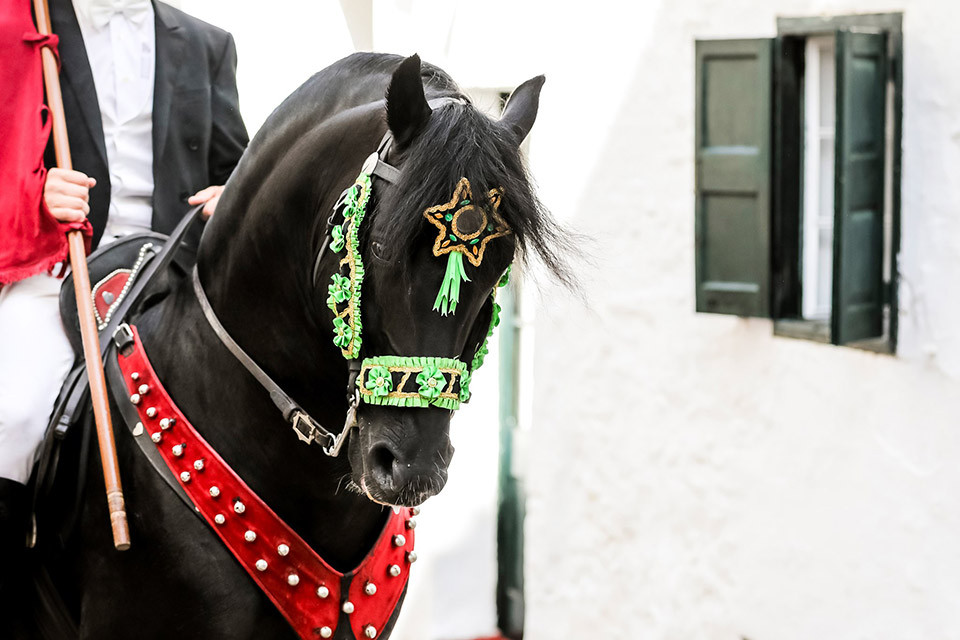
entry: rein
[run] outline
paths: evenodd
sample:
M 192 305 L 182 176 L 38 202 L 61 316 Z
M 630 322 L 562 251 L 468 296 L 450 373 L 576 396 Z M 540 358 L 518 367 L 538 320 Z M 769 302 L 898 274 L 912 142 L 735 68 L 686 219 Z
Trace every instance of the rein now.
M 206 319 L 220 341 L 228 350 L 247 370 L 267 392 L 271 400 L 289 423 L 300 440 L 308 444 L 316 442 L 322 446 L 325 454 L 332 457 L 337 457 L 349 432 L 356 424 L 356 410 L 359 404 L 359 398 L 357 393 L 351 398 L 344 429 L 337 435 L 324 427 L 299 406 L 233 339 L 219 321 L 201 285 L 196 267 L 194 267 L 192 274 L 193 289 Z

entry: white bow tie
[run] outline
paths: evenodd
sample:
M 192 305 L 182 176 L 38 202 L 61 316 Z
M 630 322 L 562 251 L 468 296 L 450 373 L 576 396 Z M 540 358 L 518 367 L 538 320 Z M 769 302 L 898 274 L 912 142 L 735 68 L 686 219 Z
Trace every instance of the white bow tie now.
M 132 22 L 139 25 L 150 15 L 151 4 L 149 0 L 87 0 L 87 13 L 94 27 L 100 29 L 107 25 L 115 15 L 122 15 Z

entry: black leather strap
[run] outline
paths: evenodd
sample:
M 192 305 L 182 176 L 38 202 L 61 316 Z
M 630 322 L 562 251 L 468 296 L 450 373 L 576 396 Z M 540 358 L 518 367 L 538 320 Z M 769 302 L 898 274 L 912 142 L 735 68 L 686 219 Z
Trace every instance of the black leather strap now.
M 100 333 L 101 354 L 105 354 L 112 337 L 121 323 L 125 322 L 127 315 L 156 275 L 164 272 L 172 260 L 183 238 L 198 217 L 204 205 L 198 205 L 188 212 L 171 233 L 168 240 L 154 258 L 142 271 L 125 298 L 113 315 L 109 323 Z
M 315 441 L 323 447 L 328 454 L 338 443 L 337 435 L 327 429 L 308 414 L 291 398 L 280 387 L 233 339 L 222 325 L 213 310 L 200 282 L 197 269 L 193 268 L 192 277 L 194 291 L 206 319 L 220 341 L 268 393 L 271 400 L 282 414 L 285 420 L 289 422 L 299 438 L 308 444 Z

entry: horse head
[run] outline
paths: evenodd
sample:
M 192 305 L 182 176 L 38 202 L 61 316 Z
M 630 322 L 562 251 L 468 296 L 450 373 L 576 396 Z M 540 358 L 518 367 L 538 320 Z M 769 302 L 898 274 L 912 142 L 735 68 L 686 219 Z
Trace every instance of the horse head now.
M 385 105 L 386 120 L 394 142 L 385 160 L 401 172 L 393 184 L 374 179 L 375 205 L 362 243 L 365 273 L 362 309 L 364 363 L 357 383 L 363 402 L 357 414 L 359 430 L 348 447 L 353 480 L 372 501 L 413 506 L 443 489 L 453 452 L 448 430 L 455 409 L 470 398 L 469 383 L 486 353 L 486 340 L 499 319 L 495 290 L 505 279 L 529 224 L 540 212 L 525 175 L 518 148 L 534 123 L 543 77 L 535 78 L 517 88 L 498 122 L 482 114 L 461 95 L 428 98 L 422 82 L 420 60 L 415 55 L 401 63 L 392 76 Z
M 386 100 L 378 80 L 355 81 L 336 98 L 307 83 L 270 117 L 232 178 L 202 244 L 199 265 L 201 280 L 217 280 L 217 266 L 230 273 L 209 286 L 211 299 L 247 296 L 261 321 L 269 319 L 269 335 L 237 320 L 236 328 L 261 344 L 253 357 L 271 370 L 286 370 L 296 393 L 298 379 L 302 404 L 331 425 L 346 417 L 349 485 L 379 504 L 415 506 L 443 489 L 453 452 L 448 429 L 454 411 L 470 397 L 469 382 L 484 358 L 486 340 L 498 321 L 495 289 L 504 282 L 514 261 L 533 251 L 554 271 L 562 271 L 559 255 L 564 239 L 533 193 L 519 150 L 536 117 L 543 76 L 524 82 L 510 97 L 498 121 L 478 111 L 445 74 L 413 57 L 388 60 Z M 300 217 L 277 224 L 279 210 Z M 303 397 L 311 390 L 325 402 Z

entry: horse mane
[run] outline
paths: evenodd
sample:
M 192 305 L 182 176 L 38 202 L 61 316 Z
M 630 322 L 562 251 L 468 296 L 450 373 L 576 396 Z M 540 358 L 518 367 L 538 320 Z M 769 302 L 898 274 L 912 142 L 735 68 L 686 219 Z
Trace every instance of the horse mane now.
M 576 289 L 576 283 L 564 256 L 578 253 L 570 237 L 552 217 L 535 194 L 516 142 L 509 131 L 468 103 L 449 103 L 437 107 L 424 128 L 405 151 L 400 179 L 393 189 L 386 190 L 377 209 L 390 215 L 376 215 L 372 225 L 375 236 L 390 238 L 386 257 L 394 261 L 411 254 L 409 250 L 421 237 L 428 223 L 422 215 L 425 208 L 448 201 L 461 177 L 468 177 L 475 200 L 495 188 L 502 188 L 503 196 L 498 212 L 513 231 L 518 258 L 524 265 L 537 257 L 549 271 L 567 286 Z M 427 84 L 427 98 L 437 96 Z M 441 91 L 439 95 L 449 95 L 450 91 Z M 444 74 L 435 77 L 442 80 L 446 78 Z

